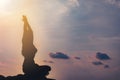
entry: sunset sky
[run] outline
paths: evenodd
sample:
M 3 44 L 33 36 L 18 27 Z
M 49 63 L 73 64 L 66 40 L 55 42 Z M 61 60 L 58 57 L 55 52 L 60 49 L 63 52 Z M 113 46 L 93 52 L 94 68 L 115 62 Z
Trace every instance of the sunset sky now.
M 23 74 L 22 69 L 23 57 L 21 54 L 22 41 L 23 28 L 22 15 L 26 15 L 33 30 L 34 34 L 34 43 L 38 50 L 38 51 L 35 58 L 36 63 L 42 65 L 44 64 L 49 65 L 52 67 L 52 71 L 50 73 L 49 77 L 54 78 L 58 80 L 120 80 L 120 48 L 120 0 L 0 0 L 0 75 L 10 76 L 11 75 Z M 50 53 L 55 53 L 57 52 L 62 52 L 66 55 L 69 56 L 69 59 L 55 59 L 52 57 L 50 57 Z M 103 61 L 96 58 L 96 54 L 97 52 L 101 52 L 105 53 L 111 57 L 111 60 Z M 95 61 L 100 61 L 105 64 L 103 65 L 94 65 L 91 63 Z M 109 68 L 104 68 L 104 65 L 109 65 Z M 80 57 L 80 61 L 79 59 L 75 59 L 75 57 Z M 49 62 L 52 61 L 53 63 Z

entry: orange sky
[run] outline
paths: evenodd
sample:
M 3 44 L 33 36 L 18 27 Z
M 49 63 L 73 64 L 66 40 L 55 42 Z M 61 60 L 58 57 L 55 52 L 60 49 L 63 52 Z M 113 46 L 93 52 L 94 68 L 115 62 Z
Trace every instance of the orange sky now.
M 33 0 L 0 0 L 0 29 L 0 53 L 1 57 L 5 57 L 4 59 L 0 59 L 2 62 L 0 63 L 1 67 L 0 70 L 0 74 L 9 75 L 15 75 L 17 73 L 21 73 L 22 71 L 21 69 L 22 65 L 22 61 L 23 59 L 21 55 L 21 43 L 23 28 L 22 15 L 27 15 L 30 19 L 31 24 L 35 24 L 34 17 L 36 16 L 34 16 L 32 11 L 30 11 L 32 6 L 34 5 L 31 4 Z M 35 25 L 31 27 L 33 28 L 35 32 L 37 32 L 36 29 L 37 31 L 37 26 Z M 36 44 L 37 47 L 40 47 L 37 42 L 40 40 L 37 40 L 35 44 Z M 35 60 L 39 62 L 41 62 L 39 60 Z

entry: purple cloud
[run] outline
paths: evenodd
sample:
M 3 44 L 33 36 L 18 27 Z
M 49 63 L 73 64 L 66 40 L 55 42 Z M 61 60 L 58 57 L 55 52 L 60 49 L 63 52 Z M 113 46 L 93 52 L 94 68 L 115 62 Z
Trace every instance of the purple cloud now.
M 61 52 L 57 52 L 55 53 L 51 53 L 48 55 L 52 58 L 61 59 L 70 59 L 70 57 L 68 55 Z
M 110 60 L 110 57 L 105 53 L 98 52 L 97 54 L 96 52 L 96 58 L 100 59 L 101 60 Z
M 103 63 L 99 61 L 95 61 L 93 62 L 92 63 L 92 64 L 97 65 L 103 65 Z
M 80 60 L 80 57 L 74 57 L 75 59 Z
M 109 65 L 104 65 L 104 68 L 109 68 Z

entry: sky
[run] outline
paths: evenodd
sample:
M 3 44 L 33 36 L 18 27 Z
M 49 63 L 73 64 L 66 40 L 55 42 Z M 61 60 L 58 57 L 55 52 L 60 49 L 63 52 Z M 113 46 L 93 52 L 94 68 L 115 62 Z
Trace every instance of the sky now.
M 23 74 L 22 69 L 23 58 L 21 54 L 21 50 L 22 42 L 21 44 L 23 29 L 22 15 L 26 15 L 32 28 L 34 32 L 34 43 L 38 50 L 35 59 L 36 63 L 43 65 L 49 65 L 52 67 L 52 71 L 50 73 L 49 77 L 54 78 L 58 80 L 120 80 L 120 65 L 119 61 L 120 51 L 119 46 L 120 48 L 120 14 L 120 0 L 0 0 L 0 75 L 4 75 L 6 76 L 10 75 Z M 101 52 L 107 54 L 112 58 L 109 60 L 100 60 L 96 58 L 96 52 Z M 91 63 L 95 61 L 99 61 L 103 63 L 103 65 L 95 65 Z M 62 52 L 62 54 L 57 55 L 56 51 L 57 52 Z M 109 68 L 105 68 L 105 64 L 109 66 Z M 63 56 L 67 56 L 67 59 L 63 58 Z M 53 54 L 52 56 L 49 54 Z

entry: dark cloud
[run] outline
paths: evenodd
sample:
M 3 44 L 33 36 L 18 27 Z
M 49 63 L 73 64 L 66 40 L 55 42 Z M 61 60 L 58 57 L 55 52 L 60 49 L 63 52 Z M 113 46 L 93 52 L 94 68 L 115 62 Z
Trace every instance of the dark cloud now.
M 109 68 L 109 65 L 104 65 L 104 68 Z
M 96 52 L 96 58 L 100 59 L 101 60 L 110 60 L 110 57 L 105 53 L 98 52 L 97 54 Z
M 75 59 L 80 60 L 80 57 L 74 57 Z
M 61 59 L 67 59 L 71 58 L 67 55 L 61 52 L 57 52 L 55 53 L 51 53 L 48 55 L 52 58 Z
M 99 61 L 95 61 L 93 62 L 92 63 L 92 64 L 97 65 L 103 65 L 103 63 Z

